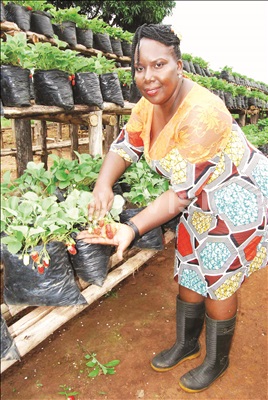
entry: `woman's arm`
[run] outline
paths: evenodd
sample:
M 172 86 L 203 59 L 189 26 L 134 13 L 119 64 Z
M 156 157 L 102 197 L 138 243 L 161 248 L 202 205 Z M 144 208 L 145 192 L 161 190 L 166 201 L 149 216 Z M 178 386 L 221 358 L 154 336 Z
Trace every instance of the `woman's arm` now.
M 95 218 L 103 218 L 106 212 L 111 209 L 114 197 L 112 187 L 114 184 L 124 172 L 131 163 L 125 160 L 113 151 L 109 151 L 105 157 L 102 166 L 96 183 L 93 192 L 93 199 L 89 205 L 89 217 L 93 217 L 93 213 Z
M 149 205 L 143 210 L 132 218 L 130 219 L 137 227 L 139 231 L 140 235 L 142 235 L 156 227 L 157 227 L 170 220 L 181 212 L 192 201 L 188 199 L 184 200 L 178 197 L 176 193 L 171 189 L 161 195 L 153 202 Z

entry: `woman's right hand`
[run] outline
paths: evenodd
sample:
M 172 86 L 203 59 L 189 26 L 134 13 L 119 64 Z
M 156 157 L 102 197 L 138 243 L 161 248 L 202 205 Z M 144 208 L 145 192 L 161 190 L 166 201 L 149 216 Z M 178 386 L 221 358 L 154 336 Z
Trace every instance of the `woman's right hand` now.
M 104 217 L 109 210 L 111 209 L 114 199 L 114 195 L 113 191 L 111 187 L 101 187 L 96 184 L 94 189 L 93 192 L 93 198 L 91 202 L 89 203 L 88 208 L 88 212 L 89 220 L 92 220 L 93 218 L 97 220 Z

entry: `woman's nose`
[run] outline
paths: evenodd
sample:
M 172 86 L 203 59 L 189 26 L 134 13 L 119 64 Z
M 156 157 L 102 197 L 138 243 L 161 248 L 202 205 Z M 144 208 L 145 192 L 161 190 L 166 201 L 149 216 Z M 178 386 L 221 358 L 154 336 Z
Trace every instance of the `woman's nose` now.
M 145 70 L 144 79 L 146 81 L 150 81 L 154 80 L 154 77 L 153 72 L 150 68 L 146 68 Z

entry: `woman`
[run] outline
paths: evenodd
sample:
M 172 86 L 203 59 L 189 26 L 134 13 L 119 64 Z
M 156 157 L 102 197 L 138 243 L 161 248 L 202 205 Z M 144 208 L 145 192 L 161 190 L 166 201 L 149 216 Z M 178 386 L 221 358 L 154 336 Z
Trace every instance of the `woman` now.
M 156 355 L 151 363 L 153 369 L 160 372 L 170 370 L 186 360 L 198 357 L 200 353 L 199 337 L 205 320 L 206 324 L 206 357 L 203 363 L 180 378 L 179 384 L 186 392 L 198 392 L 207 388 L 226 371 L 229 363 L 229 353 L 236 322 L 237 304 L 237 291 L 245 279 L 253 272 L 265 266 L 267 262 L 267 236 L 268 162 L 264 155 L 249 143 L 219 97 L 183 76 L 183 67 L 178 38 L 167 25 L 144 25 L 137 29 L 133 40 L 132 71 L 133 77 L 142 97 L 133 110 L 129 121 L 113 144 L 105 159 L 94 190 L 94 200 L 89 206 L 89 214 L 101 219 L 111 207 L 113 199 L 112 186 L 131 163 L 138 161 L 143 153 L 151 168 L 171 181 L 171 188 L 138 214 L 131 219 L 129 225 L 119 224 L 114 239 L 99 238 L 82 231 L 79 237 L 89 243 L 115 244 L 120 258 L 133 239 L 179 215 L 175 254 L 175 277 L 179 285 L 176 316 L 177 339 L 173 347 Z

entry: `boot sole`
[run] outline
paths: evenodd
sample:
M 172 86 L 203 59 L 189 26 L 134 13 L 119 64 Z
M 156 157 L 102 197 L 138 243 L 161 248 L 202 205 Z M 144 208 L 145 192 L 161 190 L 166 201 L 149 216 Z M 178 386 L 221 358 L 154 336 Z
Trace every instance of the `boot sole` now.
M 161 368 L 155 367 L 152 363 L 150 364 L 153 370 L 157 371 L 158 372 L 164 372 L 169 371 L 175 368 L 185 361 L 189 360 L 194 359 L 200 356 L 201 352 L 202 351 L 200 351 L 196 353 L 184 358 L 181 360 L 176 364 L 170 367 L 166 368 Z
M 192 389 L 185 387 L 179 380 L 179 384 L 180 388 L 186 392 L 191 393 L 196 393 L 201 392 L 207 389 L 220 378 L 224 375 L 227 370 L 227 369 L 225 370 L 214 380 L 207 386 L 201 389 Z

